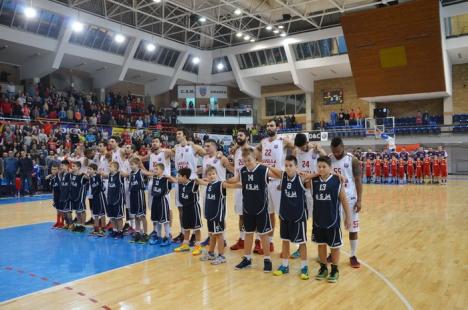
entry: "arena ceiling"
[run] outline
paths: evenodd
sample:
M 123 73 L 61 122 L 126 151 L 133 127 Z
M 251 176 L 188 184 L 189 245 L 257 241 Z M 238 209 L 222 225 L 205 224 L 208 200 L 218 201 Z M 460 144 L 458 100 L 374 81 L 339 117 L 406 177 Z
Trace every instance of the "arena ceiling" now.
M 333 27 L 340 24 L 340 17 L 346 13 L 360 10 L 373 9 L 387 5 L 397 4 L 408 0 L 395 1 L 391 0 L 52 0 L 52 1 L 129 26 L 200 49 L 213 49 L 227 47 L 244 43 L 274 38 L 282 34 L 287 35 Z

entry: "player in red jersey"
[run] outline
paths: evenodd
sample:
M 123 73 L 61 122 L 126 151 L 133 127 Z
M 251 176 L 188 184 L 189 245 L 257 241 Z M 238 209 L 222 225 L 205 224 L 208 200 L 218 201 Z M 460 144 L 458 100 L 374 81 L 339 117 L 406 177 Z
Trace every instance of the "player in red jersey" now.
M 378 155 L 376 161 L 375 159 L 374 171 L 375 179 L 375 183 L 382 183 L 382 162 L 380 156 L 381 155 Z
M 398 162 L 395 156 L 393 156 L 391 162 L 391 173 L 392 179 L 391 183 L 398 184 L 398 177 L 397 172 Z
M 432 182 L 437 184 L 439 183 L 440 173 L 440 164 L 439 160 L 437 156 L 434 156 L 432 162 L 433 167 L 433 171 Z
M 414 181 L 414 162 L 412 158 L 409 158 L 407 162 L 407 179 L 408 183 L 413 183 Z
M 405 182 L 405 163 L 403 159 L 400 159 L 399 162 L 398 168 L 398 172 L 399 184 L 404 184 Z
M 447 161 L 445 157 L 440 156 L 440 180 L 441 184 L 446 184 L 447 182 L 447 177 L 448 173 L 447 168 Z
M 368 184 L 370 184 L 372 179 L 372 164 L 370 159 L 367 159 L 365 165 L 365 172 L 366 170 L 365 177 L 365 182 Z
M 431 161 L 428 155 L 426 154 L 424 158 L 423 165 L 423 179 L 424 183 L 430 182 L 431 180 Z
M 390 182 L 389 177 L 389 163 L 387 159 L 385 157 L 383 165 L 383 171 L 384 183 L 388 183 Z
M 422 184 L 422 177 L 423 173 L 422 169 L 423 165 L 422 160 L 421 162 L 420 158 L 417 158 L 416 165 L 416 183 L 418 184 Z

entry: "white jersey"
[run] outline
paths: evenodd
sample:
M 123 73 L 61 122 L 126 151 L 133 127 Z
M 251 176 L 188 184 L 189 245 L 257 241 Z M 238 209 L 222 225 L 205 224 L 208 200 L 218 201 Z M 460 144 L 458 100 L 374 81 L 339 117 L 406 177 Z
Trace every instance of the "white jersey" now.
M 218 156 L 209 157 L 209 155 L 205 155 L 203 158 L 202 169 L 203 173 L 203 177 L 206 177 L 206 170 L 208 166 L 213 166 L 216 170 L 219 180 L 224 181 L 226 180 L 226 169 L 223 165 L 221 161 L 222 160 L 216 157 Z
M 342 175 L 346 178 L 345 189 L 346 195 L 348 199 L 356 198 L 357 194 L 354 176 L 353 174 L 352 161 L 354 157 L 351 153 L 347 153 L 339 160 L 336 159 L 333 154 L 329 155 L 332 161 L 332 168 L 335 173 Z
M 100 172 L 109 173 L 109 163 L 107 159 L 106 160 L 106 156 L 101 154 L 102 155 L 98 155 L 98 164 L 97 162 L 98 167 L 98 171 Z
M 121 157 L 121 150 L 118 148 L 113 151 L 111 151 L 112 157 L 112 161 L 118 162 L 120 165 Z
M 129 159 L 120 158 L 119 167 L 120 165 L 120 171 L 125 173 L 130 174 L 131 171 Z
M 182 145 L 176 145 L 175 148 L 175 165 L 177 170 L 180 170 L 182 168 L 190 168 L 192 173 L 191 174 L 190 178 L 192 179 L 196 178 L 197 174 L 197 158 L 194 151 L 192 146 L 190 145 L 180 146 Z
M 317 171 L 317 160 L 319 156 L 313 149 L 311 149 L 305 152 L 299 149 L 296 149 L 296 156 L 298 164 L 298 170 L 301 172 L 312 173 L 316 173 Z
M 262 147 L 262 163 L 269 167 L 274 167 L 284 171 L 284 165 L 285 153 L 282 139 L 278 138 L 272 141 L 269 140 L 269 138 L 266 138 L 261 141 Z
M 164 151 L 160 151 L 159 153 L 151 153 L 149 157 L 149 171 L 154 172 L 155 172 L 156 165 L 160 163 L 165 165 L 164 166 L 164 174 L 168 176 L 170 176 L 171 172 L 171 165 L 170 158 L 166 156 Z

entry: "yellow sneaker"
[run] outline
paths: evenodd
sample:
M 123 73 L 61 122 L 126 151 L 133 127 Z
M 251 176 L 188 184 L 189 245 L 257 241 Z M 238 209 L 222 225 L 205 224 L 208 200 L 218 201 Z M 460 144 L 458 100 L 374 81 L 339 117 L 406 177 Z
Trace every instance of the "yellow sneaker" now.
M 202 252 L 202 246 L 200 245 L 195 245 L 195 246 L 192 252 L 192 255 L 197 256 L 201 254 Z
M 182 245 L 174 249 L 174 252 L 185 252 L 190 250 L 190 248 L 188 244 L 184 243 Z

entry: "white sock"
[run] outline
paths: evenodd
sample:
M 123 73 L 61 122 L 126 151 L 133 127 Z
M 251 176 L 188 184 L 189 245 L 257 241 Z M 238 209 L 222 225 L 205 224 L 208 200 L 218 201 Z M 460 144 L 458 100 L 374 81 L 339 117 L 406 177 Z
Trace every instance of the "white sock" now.
M 358 244 L 358 240 L 350 240 L 350 246 L 351 250 L 350 253 L 351 257 L 356 256 L 356 253 Z
M 264 256 L 264 260 L 265 259 L 271 260 L 271 257 L 269 256 Z
M 243 256 L 249 260 L 251 260 L 252 256 L 253 255 L 245 255 Z
M 268 239 L 271 244 L 273 241 L 273 237 L 271 236 L 269 236 Z
M 130 219 L 130 225 L 134 230 L 136 228 L 135 221 L 134 217 L 133 219 Z
M 245 239 L 245 233 L 246 232 L 242 231 L 240 233 L 240 239 L 243 240 Z
M 307 260 L 301 260 L 301 268 L 308 266 L 307 265 Z
M 161 224 L 157 222 L 154 222 L 156 234 L 157 234 L 157 237 L 161 237 Z
M 256 234 L 255 240 L 260 240 L 260 238 L 258 234 Z
M 164 223 L 165 236 L 168 238 L 171 236 L 171 230 L 170 223 L 168 222 L 166 223 Z
M 286 267 L 290 266 L 289 265 L 289 260 L 287 259 L 282 259 L 282 265 Z

